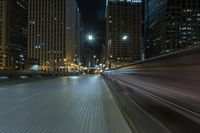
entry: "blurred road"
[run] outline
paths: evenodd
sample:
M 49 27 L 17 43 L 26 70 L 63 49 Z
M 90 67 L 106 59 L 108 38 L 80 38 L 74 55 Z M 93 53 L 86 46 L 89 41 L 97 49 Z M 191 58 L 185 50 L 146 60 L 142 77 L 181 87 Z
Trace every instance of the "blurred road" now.
M 85 76 L 83 77 L 76 77 L 60 78 L 45 80 L 29 82 L 21 83 L 23 82 L 16 82 L 0 83 L 0 133 L 131 133 L 131 132 L 119 109 L 112 96 L 110 91 L 101 76 Z

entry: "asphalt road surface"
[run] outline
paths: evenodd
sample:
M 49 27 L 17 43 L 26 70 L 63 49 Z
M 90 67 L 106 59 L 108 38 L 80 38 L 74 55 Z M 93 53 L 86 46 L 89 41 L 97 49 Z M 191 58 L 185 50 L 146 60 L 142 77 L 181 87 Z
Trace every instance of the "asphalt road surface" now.
M 131 132 L 116 103 L 112 96 L 110 91 L 101 76 L 86 76 L 84 77 L 76 77 L 60 78 L 45 80 L 36 80 L 32 82 L 14 82 L 0 83 L 0 133 L 131 133 Z

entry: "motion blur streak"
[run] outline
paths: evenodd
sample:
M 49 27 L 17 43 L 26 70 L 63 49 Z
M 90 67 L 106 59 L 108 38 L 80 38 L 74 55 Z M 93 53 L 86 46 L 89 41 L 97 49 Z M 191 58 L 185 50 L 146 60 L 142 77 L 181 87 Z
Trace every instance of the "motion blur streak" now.
M 112 70 L 104 74 L 108 84 L 109 84 L 116 96 L 121 103 L 130 119 L 132 120 L 136 127 L 144 132 L 156 132 L 153 128 L 144 128 L 145 123 L 143 121 L 143 125 L 137 121 L 133 108 L 137 105 L 152 117 L 152 121 L 156 120 L 159 125 L 161 124 L 171 132 L 182 133 L 188 133 L 198 131 L 200 130 L 200 81 L 200 48 L 194 48 L 192 49 L 183 51 L 152 59 L 143 62 L 139 62 L 134 64 Z

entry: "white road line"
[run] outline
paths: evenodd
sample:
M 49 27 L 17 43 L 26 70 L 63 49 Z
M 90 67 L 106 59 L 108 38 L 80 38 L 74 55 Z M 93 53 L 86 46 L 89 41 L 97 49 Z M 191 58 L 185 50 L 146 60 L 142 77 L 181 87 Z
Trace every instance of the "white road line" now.
M 23 98 L 17 101 L 22 102 L 23 102 L 32 98 L 38 96 L 42 94 L 45 94 L 41 92 L 39 93 L 37 93 L 33 95 Z

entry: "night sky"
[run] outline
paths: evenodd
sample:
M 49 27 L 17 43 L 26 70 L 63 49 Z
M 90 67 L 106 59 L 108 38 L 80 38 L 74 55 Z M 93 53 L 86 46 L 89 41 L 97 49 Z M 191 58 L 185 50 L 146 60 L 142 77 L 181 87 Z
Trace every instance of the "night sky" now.
M 77 1 L 79 5 L 80 11 L 82 15 L 83 21 L 86 27 L 86 31 L 89 33 L 93 33 L 95 35 L 96 41 L 96 45 L 101 46 L 104 42 L 105 36 L 104 31 L 105 33 L 105 12 L 106 0 L 77 0 Z M 97 52 L 99 52 L 100 48 L 101 47 L 97 47 Z

